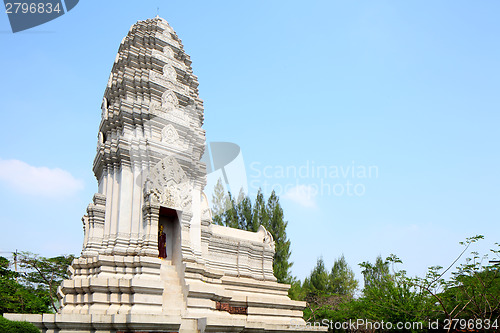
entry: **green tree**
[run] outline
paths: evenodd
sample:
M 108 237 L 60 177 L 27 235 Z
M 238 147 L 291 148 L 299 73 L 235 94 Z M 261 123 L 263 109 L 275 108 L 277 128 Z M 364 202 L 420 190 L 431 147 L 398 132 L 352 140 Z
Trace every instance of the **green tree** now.
M 351 297 L 354 297 L 356 291 L 358 287 L 358 282 L 355 278 L 355 274 L 346 261 L 343 253 L 340 258 L 336 259 L 330 273 L 329 280 L 329 291 L 334 294 L 343 295 Z
M 22 283 L 29 288 L 45 292 L 48 296 L 53 311 L 57 311 L 59 307 L 57 297 L 57 289 L 64 279 L 69 279 L 70 275 L 69 276 L 68 268 L 75 257 L 72 255 L 67 255 L 50 258 L 43 257 L 29 252 L 21 252 L 19 257 L 20 263 L 20 267 L 25 271 L 21 275 Z
M 236 209 L 238 216 L 239 225 L 238 228 L 243 230 L 254 231 L 253 222 L 253 211 L 251 199 L 247 196 L 245 194 L 241 188 L 238 198 L 237 202 L 238 201 Z
M 223 225 L 233 228 L 239 228 L 240 226 L 239 214 L 238 209 L 239 208 L 232 195 L 229 191 L 227 197 L 227 204 L 226 209 L 223 214 Z
M 304 318 L 309 321 L 321 321 L 325 319 L 335 322 L 343 322 L 351 318 L 351 312 L 350 306 L 357 288 L 358 283 L 354 276 L 354 273 L 345 260 L 343 255 L 335 261 L 329 274 L 322 258 L 318 258 L 316 265 L 309 276 L 304 281 L 302 286 L 304 298 L 306 302 L 306 308 L 304 311 Z
M 251 227 L 250 231 L 256 232 L 260 225 L 264 225 L 267 229 L 268 223 L 269 218 L 269 214 L 267 210 L 265 199 L 261 189 L 259 189 L 253 206 L 253 210 Z
M 329 279 L 329 275 L 322 257 L 318 258 L 315 266 L 308 277 L 306 277 L 302 286 L 304 294 L 304 299 L 306 302 L 306 307 L 304 311 L 304 316 L 307 321 L 319 321 L 324 318 L 331 317 L 324 312 L 332 306 L 329 298 L 330 294 L 328 293 Z
M 388 261 L 384 261 L 380 255 L 376 259 L 374 265 L 368 262 L 364 262 L 358 265 L 364 268 L 362 272 L 364 279 L 365 290 L 369 290 L 369 288 L 374 287 L 374 288 L 379 287 L 383 287 L 386 283 L 389 276 L 389 267 L 390 263 Z
M 426 326 L 431 318 L 435 308 L 434 302 L 424 290 L 413 283 L 413 279 L 406 276 L 405 270 L 395 271 L 395 264 L 402 264 L 402 260 L 391 254 L 385 261 L 379 256 L 373 265 L 368 262 L 365 262 L 359 265 L 364 269 L 362 272 L 365 278 L 365 286 L 363 290 L 363 296 L 358 300 L 359 304 L 358 308 L 362 309 L 363 316 L 371 321 L 378 322 L 384 321 L 393 323 L 402 322 L 421 323 L 422 329 L 418 328 L 411 329 L 410 331 L 425 331 Z M 388 270 L 391 265 L 394 267 L 392 273 Z
M 288 223 L 284 218 L 284 214 L 277 195 L 273 190 L 267 202 L 267 214 L 268 218 L 266 228 L 272 235 L 275 242 L 275 250 L 273 270 L 275 276 L 280 283 L 291 283 L 293 279 L 291 273 L 292 262 L 290 262 L 291 251 L 290 247 L 291 243 L 287 236 L 286 229 Z
M 3 257 L 0 257 L 0 313 L 41 313 L 50 312 L 50 299 L 47 291 L 39 287 L 21 284 L 23 277 L 22 275 L 9 269 L 9 260 Z
M 317 259 L 316 267 L 314 267 L 309 276 L 309 277 L 305 278 L 303 286 L 307 291 L 309 293 L 322 294 L 328 292 L 329 280 L 329 276 L 322 257 Z
M 236 201 L 230 192 L 225 193 L 221 180 L 219 179 L 214 189 L 213 202 L 213 221 L 217 224 L 249 231 L 256 232 L 261 224 L 272 234 L 275 244 L 275 252 L 273 264 L 273 271 L 278 282 L 293 284 L 294 278 L 291 274 L 291 266 L 294 264 L 290 261 L 291 249 L 291 243 L 287 236 L 286 229 L 288 223 L 284 218 L 284 213 L 276 193 L 273 191 L 266 202 L 262 192 L 259 188 L 254 205 L 249 197 L 244 194 L 241 190 Z
M 469 257 L 452 272 L 452 276 L 448 281 L 443 279 L 443 275 L 452 268 L 455 264 L 464 254 L 472 244 L 482 240 L 484 236 L 479 235 L 467 238 L 465 242 L 459 243 L 465 247 L 463 251 L 447 269 L 443 271 L 441 266 L 430 267 L 425 278 L 414 278 L 413 283 L 427 292 L 438 305 L 437 310 L 439 319 L 460 320 L 460 324 L 471 321 L 484 323 L 486 319 L 491 323 L 497 323 L 488 330 L 500 329 L 500 265 L 493 265 L 488 263 L 488 254 L 481 256 L 475 251 L 471 252 Z M 489 251 L 498 259 L 500 252 L 500 245 L 496 242 L 496 248 Z
M 454 320 L 460 324 L 450 331 L 500 331 L 500 265 L 488 262 L 488 255 L 481 256 L 473 251 L 463 264 L 458 265 L 448 280 L 443 279 L 444 274 L 451 270 L 470 246 L 484 237 L 480 235 L 468 238 L 463 244 L 465 248 L 455 261 L 444 270 L 441 266 L 430 267 L 425 277 L 409 277 L 404 270 L 396 269 L 402 262 L 397 256 L 391 255 L 384 260 L 379 255 L 374 263 L 366 262 L 361 263 L 365 284 L 361 296 L 357 298 L 342 295 L 342 289 L 335 281 L 344 274 L 334 273 L 344 271 L 345 259 L 339 258 L 328 277 L 326 268 L 321 257 L 310 275 L 295 293 L 308 302 L 304 314 L 305 319 L 311 321 L 320 321 L 324 319 L 335 322 L 342 322 L 363 318 L 373 323 L 388 322 L 420 323 L 420 327 L 414 326 L 403 331 L 426 332 L 430 322 L 434 323 L 436 319 L 440 319 L 440 330 L 446 331 L 443 319 Z M 491 250 L 497 261 L 500 256 L 500 245 L 496 244 L 497 248 Z M 362 332 L 371 331 L 369 326 L 359 327 L 355 331 Z M 473 327 L 467 327 L 470 323 L 474 323 Z M 488 328 L 483 324 L 489 323 Z
M 219 178 L 214 188 L 214 192 L 212 196 L 212 203 L 213 223 L 220 225 L 224 225 L 225 219 L 225 213 L 227 209 L 228 209 L 230 205 L 230 201 L 226 193 L 221 179 Z
M 306 294 L 305 289 L 301 281 L 295 277 L 294 277 L 292 281 L 291 282 L 291 286 L 289 290 L 288 294 L 291 299 L 296 300 L 304 301 L 306 297 Z

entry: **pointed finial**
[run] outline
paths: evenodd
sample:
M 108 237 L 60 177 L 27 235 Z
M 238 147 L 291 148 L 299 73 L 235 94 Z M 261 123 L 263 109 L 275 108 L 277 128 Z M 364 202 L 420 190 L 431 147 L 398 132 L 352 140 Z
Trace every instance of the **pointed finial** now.
M 159 17 L 159 7 L 157 7 L 157 13 L 156 17 Z

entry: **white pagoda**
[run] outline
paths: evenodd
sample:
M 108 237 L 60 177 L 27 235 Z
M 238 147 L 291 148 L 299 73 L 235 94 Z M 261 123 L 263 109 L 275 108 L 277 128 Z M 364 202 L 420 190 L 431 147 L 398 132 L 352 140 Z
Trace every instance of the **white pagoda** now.
M 273 273 L 274 243 L 271 234 L 262 227 L 255 233 L 233 229 L 212 224 L 211 213 L 203 189 L 206 183 L 206 166 L 200 160 L 204 152 L 205 142 L 203 104 L 198 95 L 198 81 L 192 71 L 190 57 L 185 53 L 180 39 L 164 19 L 158 17 L 135 23 L 120 45 L 104 95 L 97 149 L 93 170 L 98 182 L 98 189 L 84 217 L 84 242 L 81 256 L 72 263 L 70 280 L 64 281 L 59 289 L 61 308 L 58 313 L 38 315 L 6 314 L 9 319 L 30 321 L 39 327 L 43 333 L 87 332 L 98 333 L 141 332 L 307 332 L 302 314 L 305 303 L 288 298 L 289 285 L 277 283 Z

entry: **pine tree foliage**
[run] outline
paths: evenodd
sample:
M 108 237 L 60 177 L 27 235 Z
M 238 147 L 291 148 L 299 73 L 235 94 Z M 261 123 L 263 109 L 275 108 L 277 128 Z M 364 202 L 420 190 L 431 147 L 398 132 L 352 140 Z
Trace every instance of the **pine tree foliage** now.
M 279 202 L 279 199 L 274 190 L 268 199 L 267 206 L 268 224 L 266 228 L 272 235 L 275 242 L 275 252 L 273 270 L 274 268 L 274 274 L 281 283 L 292 283 L 291 270 L 292 263 L 290 262 L 291 248 L 290 250 L 291 243 L 289 239 L 287 238 L 286 229 L 288 222 L 284 220 L 284 215 L 283 210 Z
M 323 258 L 318 258 L 316 265 L 311 272 L 309 276 L 304 281 L 301 292 L 298 293 L 301 299 L 306 301 L 306 308 L 304 312 L 305 319 L 315 321 L 328 318 L 327 319 L 343 322 L 347 313 L 345 309 L 346 305 L 350 303 L 356 291 L 358 282 L 354 277 L 354 273 L 347 263 L 343 255 L 336 260 L 330 272 L 326 268 Z
M 355 274 L 346 261 L 344 255 L 335 260 L 332 268 L 329 273 L 322 257 L 318 258 L 316 265 L 308 277 L 304 281 L 303 288 L 305 288 L 307 293 L 311 294 L 324 295 L 330 296 L 335 295 L 347 296 L 352 299 L 358 287 L 358 282 L 355 278 Z
M 355 278 L 355 274 L 346 261 L 344 255 L 343 255 L 335 261 L 330 274 L 329 279 L 329 290 L 335 294 L 353 297 L 358 287 L 358 282 Z
M 317 259 L 316 265 L 313 269 L 309 277 L 305 279 L 303 286 L 310 293 L 323 293 L 328 291 L 329 279 L 328 273 L 326 268 L 322 257 Z
M 276 193 L 273 191 L 267 201 L 260 188 L 253 204 L 251 200 L 241 189 L 236 200 L 230 192 L 224 192 L 224 188 L 220 178 L 214 190 L 213 201 L 213 222 L 220 225 L 255 232 L 257 231 L 260 225 L 264 226 L 272 235 L 275 243 L 275 252 L 273 268 L 275 276 L 280 283 L 292 283 L 294 280 L 291 274 L 291 269 L 292 263 L 290 262 L 291 248 L 290 250 L 291 243 L 286 234 L 286 228 L 288 223 L 284 218 L 284 213 Z
M 229 208 L 230 202 L 229 198 L 227 195 L 221 179 L 219 179 L 216 184 L 214 188 L 214 192 L 212 198 L 212 203 L 213 223 L 220 225 L 224 225 L 223 221 L 226 210 Z

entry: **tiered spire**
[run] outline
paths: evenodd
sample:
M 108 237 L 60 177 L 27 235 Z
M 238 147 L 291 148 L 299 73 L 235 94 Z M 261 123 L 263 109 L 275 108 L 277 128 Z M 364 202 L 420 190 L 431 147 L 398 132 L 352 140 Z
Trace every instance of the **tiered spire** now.
M 190 58 L 184 51 L 182 43 L 174 31 L 164 19 L 157 17 L 134 24 L 120 45 L 104 95 L 102 106 L 102 118 L 99 128 L 99 138 L 93 170 L 99 185 L 99 192 L 94 199 L 94 203 L 89 206 L 86 224 L 86 244 L 83 255 L 94 255 L 98 253 L 141 254 L 153 255 L 156 234 L 143 225 L 143 206 L 147 205 L 143 197 L 150 198 L 148 185 L 159 181 L 152 178 L 151 171 L 165 158 L 175 156 L 171 163 L 176 163 L 186 175 L 184 183 L 170 186 L 170 195 L 178 196 L 174 205 L 187 207 L 194 192 L 201 192 L 205 184 L 206 170 L 200 159 L 204 151 L 205 133 L 201 127 L 203 122 L 203 103 L 198 94 L 198 80 L 192 71 Z M 162 201 L 161 195 L 152 199 Z M 104 220 L 101 213 L 105 207 Z M 196 191 L 187 191 L 188 187 Z

